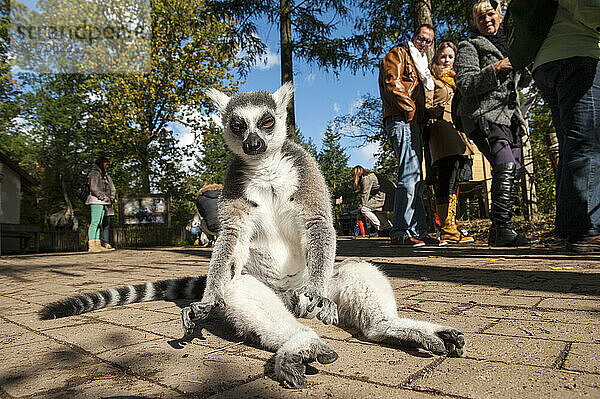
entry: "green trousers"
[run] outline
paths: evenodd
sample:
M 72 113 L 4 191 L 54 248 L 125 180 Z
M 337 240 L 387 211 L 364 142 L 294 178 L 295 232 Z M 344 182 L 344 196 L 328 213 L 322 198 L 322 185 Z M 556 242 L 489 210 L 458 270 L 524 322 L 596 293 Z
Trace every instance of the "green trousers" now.
M 105 211 L 104 209 L 104 205 L 100 204 L 91 204 L 91 219 L 88 231 L 88 240 L 100 240 L 100 235 L 101 225 L 104 215 Z

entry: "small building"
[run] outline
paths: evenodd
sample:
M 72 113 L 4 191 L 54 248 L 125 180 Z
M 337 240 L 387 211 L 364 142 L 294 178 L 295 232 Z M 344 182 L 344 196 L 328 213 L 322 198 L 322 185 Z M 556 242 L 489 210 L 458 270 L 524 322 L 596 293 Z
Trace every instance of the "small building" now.
M 21 225 L 21 214 L 20 212 L 22 188 L 34 186 L 38 184 L 36 180 L 5 154 L 0 151 L 0 243 L 1 253 L 12 252 L 20 252 L 26 250 L 31 246 L 36 250 L 39 243 L 39 234 L 40 230 L 39 226 L 29 226 Z

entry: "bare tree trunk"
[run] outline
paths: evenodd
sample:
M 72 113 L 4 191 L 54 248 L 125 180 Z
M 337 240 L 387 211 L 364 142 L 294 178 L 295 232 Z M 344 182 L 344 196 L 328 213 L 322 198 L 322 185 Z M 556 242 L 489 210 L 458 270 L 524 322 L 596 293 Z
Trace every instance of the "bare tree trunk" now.
M 290 0 L 281 0 L 280 7 L 280 32 L 281 54 L 281 80 L 282 84 L 288 82 L 293 83 L 293 68 L 291 26 L 291 5 Z M 295 140 L 295 122 L 294 97 L 292 97 L 287 110 L 288 137 Z
M 146 149 L 142 154 L 139 154 L 139 158 L 141 171 L 141 186 L 142 184 L 141 191 L 143 193 L 151 193 L 150 181 L 151 167 L 150 157 Z
M 548 148 L 548 152 L 555 175 L 557 170 L 559 158 L 559 145 L 556 133 L 554 129 L 545 136 L 546 142 Z
M 420 25 L 425 24 L 433 25 L 432 15 L 431 10 L 431 0 L 412 0 L 412 9 L 414 25 L 414 30 L 416 33 L 416 30 Z M 434 44 L 428 48 L 427 55 L 429 60 L 433 59 L 435 44 Z

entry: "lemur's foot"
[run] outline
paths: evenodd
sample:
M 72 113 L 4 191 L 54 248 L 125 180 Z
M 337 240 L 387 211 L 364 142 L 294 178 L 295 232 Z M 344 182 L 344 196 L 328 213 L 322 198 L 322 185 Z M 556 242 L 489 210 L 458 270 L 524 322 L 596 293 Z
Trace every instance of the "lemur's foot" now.
M 276 378 L 283 384 L 293 388 L 302 388 L 306 387 L 307 380 L 305 374 L 306 370 L 306 366 L 302 360 L 302 357 L 298 354 L 287 353 L 282 355 L 280 361 L 276 363 L 275 370 Z
M 195 324 L 192 319 L 193 319 L 193 314 L 191 309 L 189 306 L 181 309 L 181 316 L 183 328 L 184 330 L 184 334 L 190 334 L 194 331 L 195 325 Z
M 292 311 L 296 317 L 304 317 L 313 312 L 316 307 L 320 309 L 316 316 L 321 321 L 326 324 L 337 324 L 339 320 L 337 304 L 329 299 L 318 294 L 313 290 L 307 287 L 301 287 L 301 288 L 294 290 L 291 295 Z
M 181 315 L 183 327 L 186 334 L 192 333 L 195 327 L 194 320 L 201 320 L 206 318 L 213 309 L 221 305 L 220 303 L 213 303 L 203 302 L 199 301 L 190 303 L 190 306 L 186 307 L 181 310 Z
M 465 344 L 465 339 L 463 333 L 456 329 L 449 327 L 448 326 L 445 330 L 439 331 L 435 334 L 442 339 L 446 348 L 448 356 L 455 357 L 459 357 L 463 355 L 463 348 Z
M 458 357 L 462 356 L 465 343 L 464 335 L 459 330 L 449 327 L 439 326 L 442 328 L 438 331 L 436 331 L 432 334 L 422 333 L 422 342 L 419 346 L 437 355 L 447 355 L 453 357 Z
M 307 381 L 305 374 L 306 370 L 306 364 L 310 363 L 316 360 L 322 364 L 329 364 L 337 360 L 338 355 L 330 346 L 319 340 L 316 340 L 311 343 L 309 350 L 303 349 L 295 351 L 289 351 L 281 350 L 276 354 L 275 369 L 276 378 L 283 384 L 295 388 L 305 388 Z
M 312 312 L 315 307 L 320 308 L 320 311 L 317 313 L 316 318 L 321 321 L 325 324 L 338 324 L 338 313 L 337 304 L 329 299 L 324 297 L 320 297 L 311 302 L 307 308 L 308 313 Z

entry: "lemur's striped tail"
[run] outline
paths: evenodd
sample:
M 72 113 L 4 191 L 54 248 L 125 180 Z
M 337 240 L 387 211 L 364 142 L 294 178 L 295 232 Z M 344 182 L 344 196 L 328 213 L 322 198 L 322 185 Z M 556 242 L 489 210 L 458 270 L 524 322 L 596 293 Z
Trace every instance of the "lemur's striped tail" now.
M 40 320 L 46 320 L 81 314 L 99 309 L 126 304 L 160 300 L 189 299 L 201 299 L 203 294 L 206 282 L 206 276 L 201 276 L 159 281 L 108 289 L 103 291 L 90 292 L 64 299 L 47 305 L 39 311 Z

